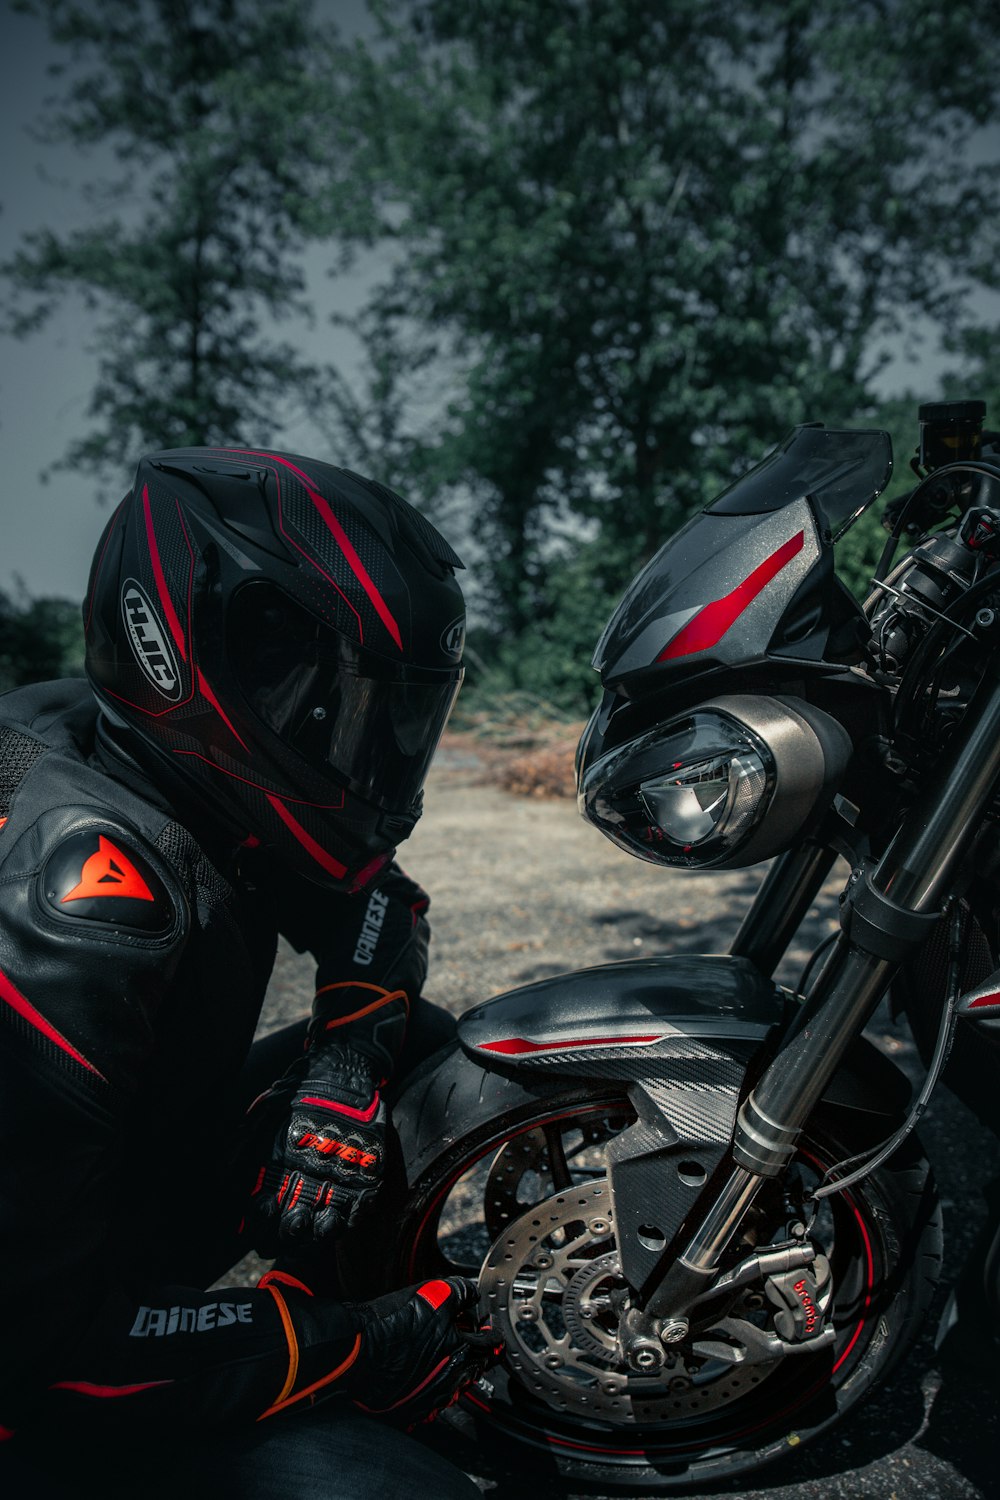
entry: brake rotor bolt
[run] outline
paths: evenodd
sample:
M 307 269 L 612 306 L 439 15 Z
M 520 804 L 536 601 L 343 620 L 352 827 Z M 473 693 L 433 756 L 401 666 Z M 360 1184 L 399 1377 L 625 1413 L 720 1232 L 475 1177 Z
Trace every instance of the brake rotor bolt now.
M 561 1368 L 564 1364 L 563 1358 L 559 1355 L 555 1353 L 550 1353 L 544 1357 L 544 1363 L 546 1367 L 553 1370 Z
M 543 1270 L 551 1268 L 554 1263 L 554 1257 L 546 1252 L 540 1252 L 535 1256 L 534 1261 L 536 1267 Z
M 682 1376 L 673 1376 L 668 1383 L 669 1390 L 676 1392 L 687 1390 L 691 1384 L 690 1379 Z
M 585 1320 L 593 1320 L 596 1315 L 595 1310 L 590 1304 L 580 1304 L 578 1311 L 580 1317 Z
M 609 1224 L 605 1219 L 599 1218 L 595 1218 L 589 1221 L 588 1227 L 591 1233 L 597 1235 L 601 1235 L 607 1233 L 609 1229 Z
M 661 1341 L 665 1344 L 671 1344 L 679 1342 L 685 1338 L 689 1329 L 689 1322 L 685 1319 L 669 1319 L 664 1322 L 660 1330 Z
M 530 1304 L 522 1304 L 518 1310 L 518 1319 L 523 1322 L 533 1322 L 538 1320 L 538 1311 Z

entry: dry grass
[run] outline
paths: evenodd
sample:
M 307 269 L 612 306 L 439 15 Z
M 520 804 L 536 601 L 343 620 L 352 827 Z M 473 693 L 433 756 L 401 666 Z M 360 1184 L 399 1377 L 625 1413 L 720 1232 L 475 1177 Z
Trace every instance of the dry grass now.
M 556 717 L 548 706 L 518 697 L 498 702 L 489 709 L 465 715 L 459 725 L 448 732 L 441 743 L 444 751 L 464 764 L 476 763 L 476 779 L 519 796 L 535 798 L 571 798 L 575 796 L 574 758 L 584 721 L 569 721 Z

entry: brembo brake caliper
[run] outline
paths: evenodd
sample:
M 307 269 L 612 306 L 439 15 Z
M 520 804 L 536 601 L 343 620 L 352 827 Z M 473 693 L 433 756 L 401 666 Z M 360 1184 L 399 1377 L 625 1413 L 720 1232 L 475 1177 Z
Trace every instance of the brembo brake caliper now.
M 833 1291 L 830 1263 L 808 1243 L 794 1242 L 755 1253 L 728 1272 L 722 1274 L 690 1304 L 693 1312 L 699 1305 L 759 1281 L 763 1284 L 764 1295 L 773 1308 L 773 1333 L 740 1316 L 722 1316 L 691 1342 L 693 1354 L 733 1364 L 754 1364 L 802 1352 L 812 1352 L 833 1342 L 836 1334 L 825 1322 Z M 638 1372 L 649 1373 L 663 1363 L 663 1347 L 686 1339 L 691 1329 L 687 1319 L 658 1318 L 632 1307 L 624 1313 L 618 1330 L 622 1359 Z

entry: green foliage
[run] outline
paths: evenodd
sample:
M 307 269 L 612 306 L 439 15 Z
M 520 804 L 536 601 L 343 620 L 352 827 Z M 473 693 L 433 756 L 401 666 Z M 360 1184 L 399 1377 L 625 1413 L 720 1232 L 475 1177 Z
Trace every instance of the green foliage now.
M 545 579 L 545 607 L 516 635 L 499 636 L 483 626 L 471 632 L 464 700 L 474 711 L 479 705 L 515 693 L 548 705 L 552 711 L 578 719 L 588 717 L 600 695 L 600 682 L 590 663 L 597 640 L 629 580 L 632 569 L 624 555 L 599 542 L 582 545 L 548 563 Z
M 316 230 L 317 123 L 324 117 L 320 46 L 303 0 L 140 0 L 28 0 L 21 6 L 44 20 L 60 51 L 59 94 L 47 113 L 43 138 L 85 147 L 101 144 L 114 148 L 118 175 L 88 187 L 91 222 L 81 229 L 35 231 L 2 269 L 10 288 L 7 325 L 24 337 L 49 319 L 72 293 L 95 314 L 98 375 L 89 403 L 90 432 L 67 448 L 60 465 L 99 473 L 117 470 L 145 447 L 267 439 L 312 371 L 292 344 L 263 333 L 265 321 L 304 311 L 304 282 L 298 255 L 302 236 Z
M 23 684 L 65 676 L 82 676 L 84 655 L 83 632 L 79 607 L 66 600 L 57 598 L 29 598 L 23 588 L 18 588 L 14 597 L 0 591 L 0 692 Z
M 865 1 L 703 0 L 654 7 L 642 0 L 505 0 L 503 6 L 457 0 L 381 0 L 379 40 L 344 57 L 350 128 L 342 189 L 359 207 L 344 231 L 370 243 L 385 236 L 400 251 L 380 304 L 402 338 L 431 339 L 452 373 L 452 397 L 436 427 L 419 442 L 413 483 L 461 492 L 470 500 L 471 548 L 504 661 L 523 632 L 551 631 L 566 599 L 553 591 L 553 536 L 569 551 L 592 533 L 637 564 L 687 516 L 801 420 L 868 421 L 875 405 L 870 389 L 884 340 L 917 314 L 961 322 L 967 286 L 995 275 L 985 245 L 995 232 L 996 176 L 964 165 L 967 135 L 992 109 L 1000 68 L 1000 17 L 984 0 L 971 0 L 946 17 L 928 0 L 894 0 L 892 25 Z
M 950 351 L 961 363 L 945 374 L 938 385 L 930 383 L 923 390 L 905 392 L 881 402 L 872 415 L 872 424 L 889 432 L 893 444 L 894 466 L 892 478 L 885 492 L 837 546 L 836 563 L 838 573 L 859 599 L 863 599 L 888 536 L 880 521 L 884 506 L 915 486 L 920 476 L 911 465 L 919 450 L 919 406 L 928 401 L 983 399 L 987 407 L 985 430 L 1000 430 L 1000 329 L 988 325 L 961 330 L 949 339 Z

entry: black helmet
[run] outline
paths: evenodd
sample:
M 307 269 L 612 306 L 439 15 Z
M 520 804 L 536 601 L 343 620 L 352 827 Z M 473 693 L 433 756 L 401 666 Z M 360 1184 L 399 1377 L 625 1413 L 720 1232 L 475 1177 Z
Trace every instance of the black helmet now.
M 156 453 L 141 460 L 133 487 L 107 525 L 95 556 L 84 612 L 87 676 L 119 736 L 149 750 L 218 826 L 249 847 L 261 846 L 316 881 L 356 890 L 380 870 L 420 817 L 423 781 L 461 680 L 465 605 L 453 571 L 463 564 L 433 526 L 392 491 L 340 468 L 284 453 L 188 447 Z

